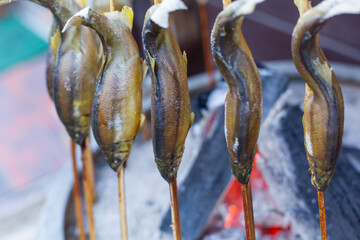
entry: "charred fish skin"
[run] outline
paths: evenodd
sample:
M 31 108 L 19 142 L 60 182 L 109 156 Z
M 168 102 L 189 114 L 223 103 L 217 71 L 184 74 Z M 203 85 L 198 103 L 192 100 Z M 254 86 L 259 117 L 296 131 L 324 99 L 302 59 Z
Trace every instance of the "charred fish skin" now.
M 179 167 L 184 150 L 184 145 L 187 134 L 193 122 L 194 116 L 190 109 L 190 98 L 188 89 L 187 74 L 187 61 L 185 53 L 183 55 L 168 24 L 169 4 L 173 7 L 171 11 L 187 8 L 180 0 L 166 0 L 159 4 L 152 6 L 148 11 L 145 18 L 142 36 L 144 50 L 152 81 L 151 118 L 153 149 L 157 166 L 162 176 L 166 181 L 171 182 L 176 175 Z
M 329 18 L 340 14 L 349 13 L 360 13 L 360 2 L 355 0 L 328 0 L 322 2 L 312 9 L 307 1 L 297 1 L 294 2 L 298 5 L 301 15 L 293 32 L 292 45 L 292 53 L 294 62 L 298 71 L 306 83 L 306 89 L 304 103 L 304 113 L 303 120 L 305 147 L 312 177 L 312 183 L 318 191 L 324 191 L 328 188 L 334 174 L 341 147 L 344 122 L 344 104 L 341 89 L 334 73 L 319 44 L 318 34 Z
M 104 152 L 105 158 L 108 163 L 115 171 L 128 159 L 132 145 L 143 123 L 145 118 L 142 114 L 142 83 L 147 71 L 147 66 L 140 58 L 139 50 L 131 32 L 132 31 L 133 13 L 132 9 L 125 6 L 121 12 L 118 11 L 102 14 L 95 11 L 90 8 L 85 8 L 71 18 L 63 30 L 66 31 L 71 30 L 69 27 L 81 24 L 89 27 L 95 30 L 99 35 L 102 42 L 105 55 L 105 60 L 100 73 L 98 84 L 96 88 L 92 111 L 92 127 L 96 141 Z
M 251 13 L 258 1 L 250 1 L 240 0 L 232 3 L 221 12 L 217 17 L 211 35 L 211 44 L 213 57 L 220 72 L 229 86 L 229 88 L 225 102 L 225 134 L 230 157 L 230 164 L 235 178 L 242 184 L 248 183 L 256 151 L 256 145 L 259 134 L 262 115 L 262 88 L 260 76 L 254 60 L 241 31 L 241 27 L 244 15 Z

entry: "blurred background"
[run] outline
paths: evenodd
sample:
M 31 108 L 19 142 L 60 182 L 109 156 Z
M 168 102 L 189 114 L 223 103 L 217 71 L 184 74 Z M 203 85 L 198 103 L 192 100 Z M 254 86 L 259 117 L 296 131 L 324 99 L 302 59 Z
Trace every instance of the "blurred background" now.
M 45 69 L 48 40 L 52 19 L 52 15 L 48 10 L 33 3 L 23 1 L 13 3 L 0 7 L 0 207 L 0 239 L 13 240 L 37 239 L 41 215 L 47 195 L 51 188 L 54 175 L 67 164 L 70 164 L 70 153 L 69 138 L 57 115 L 53 104 L 46 90 Z M 298 11 L 291 0 L 268 0 L 258 6 L 255 12 L 246 18 L 243 27 L 244 35 L 256 61 L 291 78 L 298 75 L 292 63 L 290 45 L 292 32 L 298 17 Z M 175 13 L 171 22 L 180 47 L 187 52 L 189 76 L 194 76 L 205 72 L 205 68 L 204 53 L 210 46 L 204 46 L 201 33 L 206 27 L 205 36 L 211 31 L 215 18 L 223 6 L 220 0 L 199 1 L 191 0 L 185 0 L 190 11 Z M 351 82 L 356 86 L 360 87 L 360 32 L 359 28 L 360 16 L 344 15 L 330 21 L 321 32 L 320 42 L 329 61 L 334 64 L 335 73 L 339 71 L 346 81 Z M 141 31 L 146 11 L 151 4 L 148 0 L 134 0 L 133 4 L 135 15 L 133 32 L 141 50 Z M 205 9 L 207 16 L 201 20 L 199 12 Z M 212 68 L 217 71 L 211 59 L 211 66 L 207 66 L 208 70 Z M 359 144 L 354 141 L 352 145 L 360 149 Z M 349 138 L 356 139 L 357 135 L 353 135 Z M 314 6 L 320 1 L 312 1 Z M 209 23 L 204 25 L 204 19 Z

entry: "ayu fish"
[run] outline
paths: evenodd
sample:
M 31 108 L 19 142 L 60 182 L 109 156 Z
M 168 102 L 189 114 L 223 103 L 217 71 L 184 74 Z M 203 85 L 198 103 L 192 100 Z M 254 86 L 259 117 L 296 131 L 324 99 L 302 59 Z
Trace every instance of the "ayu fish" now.
M 92 127 L 96 141 L 104 152 L 105 158 L 108 163 L 115 171 L 128 159 L 132 145 L 145 119 L 142 113 L 142 83 L 147 71 L 146 63 L 141 61 L 139 51 L 136 43 L 132 35 L 133 12 L 131 8 L 125 6 L 121 12 L 117 11 L 104 13 L 99 13 L 90 8 L 85 8 L 73 16 L 68 22 L 63 31 L 65 32 L 70 30 L 72 26 L 84 25 L 93 29 L 98 33 L 102 42 L 105 60 L 100 72 L 99 79 L 95 94 L 92 115 Z
M 181 0 L 166 0 L 161 3 L 150 7 L 146 14 L 142 33 L 144 50 L 152 81 L 151 118 L 153 147 L 156 163 L 161 175 L 167 182 L 171 182 L 175 179 L 181 160 L 184 150 L 185 139 L 192 124 L 194 119 L 194 115 L 190 110 L 190 98 L 188 89 L 187 74 L 187 60 L 185 52 L 182 54 L 169 25 L 169 13 L 178 10 L 187 8 Z
M 227 6 L 217 17 L 212 31 L 211 42 L 213 57 L 220 72 L 229 86 L 225 102 L 225 135 L 230 158 L 230 163 L 232 171 L 235 177 L 241 184 L 246 185 L 249 180 L 253 164 L 256 151 L 256 144 L 258 139 L 262 115 L 262 87 L 259 73 L 249 48 L 245 40 L 241 30 L 244 16 L 253 12 L 256 4 L 261 1 L 253 0 L 238 0 Z

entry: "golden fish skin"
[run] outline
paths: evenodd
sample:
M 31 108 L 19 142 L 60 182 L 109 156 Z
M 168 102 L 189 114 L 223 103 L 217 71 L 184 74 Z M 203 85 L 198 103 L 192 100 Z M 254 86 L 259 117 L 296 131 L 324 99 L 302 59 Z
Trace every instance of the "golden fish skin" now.
M 242 184 L 247 184 L 249 180 L 256 151 L 256 145 L 259 133 L 262 115 L 262 88 L 260 76 L 254 60 L 241 31 L 241 27 L 244 15 L 252 12 L 255 7 L 257 1 L 251 1 L 239 0 L 231 4 L 222 11 L 217 17 L 212 31 L 211 40 L 213 57 L 220 72 L 229 86 L 229 88 L 225 102 L 225 135 L 230 157 L 230 164 L 235 178 Z M 249 6 L 251 11 L 247 12 Z
M 318 34 L 329 18 L 344 13 L 360 13 L 360 2 L 356 0 L 332 0 L 324 1 L 312 9 L 308 1 L 296 0 L 301 15 L 293 32 L 292 45 L 292 53 L 294 62 L 298 71 L 306 83 L 306 89 L 304 103 L 304 113 L 303 120 L 305 147 L 312 177 L 312 183 L 318 191 L 325 191 L 328 187 L 334 174 L 335 168 L 341 148 L 344 122 L 344 105 L 341 90 L 335 75 L 319 44 L 318 38 Z
M 131 32 L 132 28 L 133 14 L 132 8 L 124 7 L 121 13 L 117 11 L 103 14 L 98 13 L 90 8 L 86 8 L 78 13 L 70 19 L 64 29 L 69 31 L 71 26 L 81 24 L 93 28 L 99 35 L 102 40 L 105 56 L 105 60 L 95 94 L 92 116 L 92 127 L 96 141 L 104 152 L 106 160 L 115 171 L 128 159 L 132 145 L 144 121 L 144 117 L 142 114 L 142 82 L 147 70 L 146 64 L 140 61 L 140 54 L 136 43 Z
M 150 72 L 152 84 L 151 119 L 153 148 L 156 162 L 161 175 L 166 181 L 171 182 L 176 175 L 183 155 L 185 139 L 194 119 L 194 115 L 190 111 L 190 98 L 188 89 L 187 74 L 187 62 L 185 53 L 182 54 L 171 30 L 170 27 L 163 28 L 153 21 L 152 18 L 161 5 L 166 6 L 168 1 L 163 1 L 162 3 L 151 7 L 146 14 L 143 30 L 143 44 L 147 62 Z M 171 1 L 177 4 L 181 1 Z M 168 24 L 168 19 L 164 19 L 166 24 Z
M 54 92 L 53 96 L 57 112 L 61 120 L 65 126 L 70 137 L 78 144 L 82 144 L 89 133 L 91 121 L 91 113 L 98 72 L 100 68 L 100 61 L 98 47 L 95 36 L 91 30 L 84 27 L 79 26 L 71 29 L 62 35 L 62 40 L 58 55 L 58 60 L 56 63 L 54 73 Z
M 60 33 L 60 30 L 71 16 L 82 7 L 74 1 L 64 0 L 57 0 L 47 1 L 43 0 L 38 2 L 51 10 L 57 19 L 58 27 L 50 42 L 55 57 L 55 61 L 53 85 L 53 98 L 57 112 L 69 135 L 77 144 L 82 144 L 89 133 L 91 117 L 91 112 L 97 76 L 100 66 L 99 48 L 94 34 L 90 29 L 79 26 L 65 33 Z

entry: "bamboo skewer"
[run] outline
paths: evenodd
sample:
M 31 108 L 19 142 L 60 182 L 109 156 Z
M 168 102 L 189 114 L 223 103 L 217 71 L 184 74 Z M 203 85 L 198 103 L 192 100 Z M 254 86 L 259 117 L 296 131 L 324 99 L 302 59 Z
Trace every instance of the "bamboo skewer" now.
M 110 12 L 111 12 L 115 11 L 114 4 L 114 0 L 110 0 Z
M 246 239 L 249 240 L 255 240 L 255 234 L 254 221 L 253 212 L 252 197 L 251 186 L 251 182 L 250 179 L 247 185 L 242 185 L 241 183 L 241 190 L 243 202 L 244 217 L 245 223 L 246 235 Z
M 324 192 L 318 191 L 318 198 L 319 212 L 320 228 L 321 236 L 321 240 L 327 240 L 327 235 L 326 218 L 325 203 L 324 196 Z
M 118 179 L 119 200 L 120 215 L 121 227 L 121 239 L 123 240 L 127 240 L 128 238 L 127 229 L 127 225 L 126 206 L 125 192 L 124 175 L 124 166 L 121 166 L 118 171 L 117 173 Z
M 85 154 L 87 155 L 88 163 L 88 169 L 87 167 L 89 179 L 91 191 L 92 201 L 94 204 L 97 200 L 96 188 L 95 179 L 95 173 L 93 157 L 91 152 L 90 145 L 90 139 L 88 136 L 85 140 Z
M 208 16 L 206 6 L 206 1 L 202 0 L 198 2 L 200 19 L 201 29 L 202 43 L 203 49 L 203 53 L 205 68 L 208 78 L 208 84 L 210 88 L 214 88 L 215 87 L 214 68 L 212 63 L 211 54 L 209 46 L 210 46 L 210 41 L 209 43 L 210 36 L 208 30 Z
M 172 227 L 173 231 L 173 235 L 175 240 L 180 240 L 182 239 L 181 232 L 180 218 L 179 209 L 178 196 L 177 181 L 177 177 L 175 176 L 174 180 L 169 183 L 170 190 L 171 204 Z
M 90 240 L 94 240 L 96 239 L 95 230 L 95 226 L 94 222 L 92 204 L 93 206 L 93 193 L 91 185 L 91 182 L 89 174 L 90 173 L 89 168 L 89 161 L 92 159 L 89 159 L 89 155 L 87 153 L 87 148 L 89 147 L 86 143 L 87 141 L 85 140 L 84 144 L 81 146 L 83 163 L 83 174 L 82 178 L 85 196 L 86 210 L 89 224 L 89 228 Z
M 82 205 L 80 187 L 79 178 L 76 164 L 75 143 L 72 139 L 71 142 L 71 149 L 72 161 L 74 180 L 73 188 L 73 192 L 75 211 L 76 223 L 79 230 L 79 239 L 81 240 L 85 240 L 85 234 L 83 218 L 82 213 Z
M 142 131 L 143 140 L 146 141 L 150 140 L 151 138 L 151 134 L 148 122 L 148 120 L 146 119 L 143 126 L 141 131 Z

